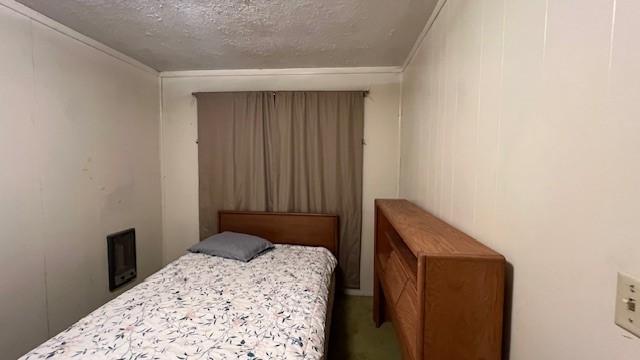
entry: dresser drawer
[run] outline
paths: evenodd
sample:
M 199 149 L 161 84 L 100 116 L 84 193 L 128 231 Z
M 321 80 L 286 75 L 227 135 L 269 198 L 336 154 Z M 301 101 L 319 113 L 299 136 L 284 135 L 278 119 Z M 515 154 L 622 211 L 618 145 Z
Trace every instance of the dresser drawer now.
M 394 308 L 394 312 L 396 317 L 397 330 L 402 333 L 400 337 L 404 343 L 404 347 L 407 353 L 411 358 L 415 359 L 418 348 L 418 335 L 417 331 L 418 327 L 418 297 L 415 283 L 409 280 L 405 284 L 403 289 Z
M 452 226 L 405 200 L 376 200 L 375 259 L 373 315 L 377 327 L 385 321 L 392 321 L 401 348 L 403 360 L 437 360 L 470 359 L 500 360 L 502 353 L 503 308 L 505 280 L 505 261 L 504 257 Z
M 386 266 L 383 276 L 384 288 L 387 299 L 391 306 L 394 307 L 398 300 L 409 278 L 405 271 L 401 259 L 395 251 L 392 251 Z

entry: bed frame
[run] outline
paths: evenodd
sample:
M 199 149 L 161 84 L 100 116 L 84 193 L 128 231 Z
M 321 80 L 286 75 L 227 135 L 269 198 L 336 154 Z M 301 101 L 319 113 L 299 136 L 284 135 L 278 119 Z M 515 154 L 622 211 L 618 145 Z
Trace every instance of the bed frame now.
M 218 211 L 218 232 L 229 231 L 245 233 L 262 237 L 276 244 L 284 244 L 325 247 L 338 259 L 339 219 L 337 215 L 302 213 L 255 212 L 247 211 Z M 325 323 L 325 350 L 323 360 L 327 359 L 329 352 L 329 340 L 336 284 L 336 277 L 334 272 L 330 286 Z
M 219 211 L 218 232 L 229 231 L 245 233 L 262 237 L 276 244 L 284 244 L 325 247 L 338 258 L 339 223 L 337 215 L 302 213 L 250 212 L 252 211 Z

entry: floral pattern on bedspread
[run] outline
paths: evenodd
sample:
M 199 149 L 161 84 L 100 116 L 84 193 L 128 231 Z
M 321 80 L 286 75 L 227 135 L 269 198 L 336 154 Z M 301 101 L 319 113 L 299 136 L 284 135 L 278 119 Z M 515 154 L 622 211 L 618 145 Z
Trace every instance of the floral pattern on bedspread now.
M 324 354 L 325 321 L 329 287 L 336 260 L 330 252 L 323 248 L 277 245 L 275 249 L 262 255 L 247 263 L 199 254 L 186 254 L 136 286 L 100 308 L 21 358 L 23 359 L 206 359 L 321 359 Z

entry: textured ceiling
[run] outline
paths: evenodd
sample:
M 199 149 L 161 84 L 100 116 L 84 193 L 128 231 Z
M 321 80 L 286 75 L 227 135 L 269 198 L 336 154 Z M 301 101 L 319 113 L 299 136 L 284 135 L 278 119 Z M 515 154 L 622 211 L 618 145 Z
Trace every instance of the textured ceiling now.
M 126 54 L 160 71 L 179 70 L 283 68 L 314 67 L 389 66 L 402 64 L 433 10 L 436 0 L 24 0 L 17 1 L 77 31 Z

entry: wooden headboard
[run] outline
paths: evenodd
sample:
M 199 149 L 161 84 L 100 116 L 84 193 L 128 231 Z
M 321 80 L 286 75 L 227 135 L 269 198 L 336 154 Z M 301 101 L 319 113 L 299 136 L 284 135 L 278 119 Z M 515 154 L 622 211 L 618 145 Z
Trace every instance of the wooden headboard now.
M 254 212 L 238 211 L 219 211 L 218 232 L 229 231 L 244 233 L 262 237 L 276 244 L 286 244 L 325 247 L 337 257 L 338 253 L 339 224 L 338 216 L 325 214 L 295 213 Z

